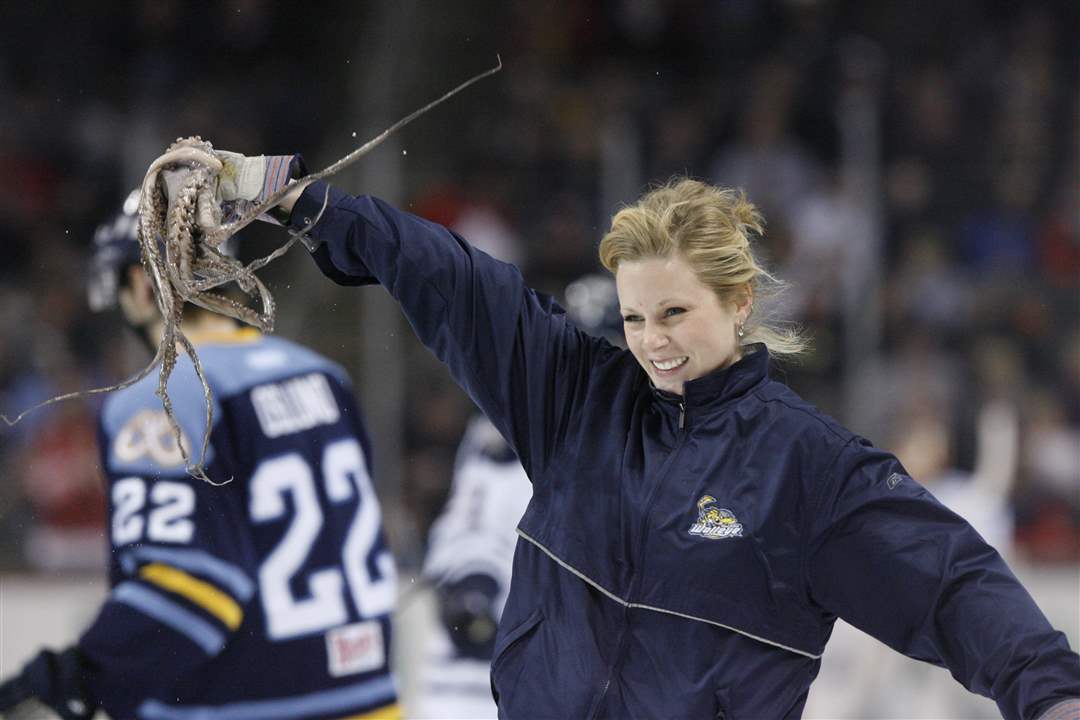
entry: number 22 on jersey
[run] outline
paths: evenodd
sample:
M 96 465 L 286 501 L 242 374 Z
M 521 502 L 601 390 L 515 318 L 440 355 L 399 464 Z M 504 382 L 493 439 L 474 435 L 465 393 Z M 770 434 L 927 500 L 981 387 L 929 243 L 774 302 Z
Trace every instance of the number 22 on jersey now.
M 382 550 L 372 559 L 377 576 L 369 570 L 369 556 L 380 532 L 381 514 L 359 443 L 352 437 L 329 444 L 324 450 L 321 465 L 323 486 L 331 503 L 343 503 L 357 497 L 357 509 L 342 546 L 340 566 L 312 571 L 306 578 L 307 597 L 297 598 L 290 589 L 293 579 L 305 566 L 324 523 L 311 466 L 299 453 L 290 453 L 261 463 L 253 475 L 250 484 L 250 513 L 254 522 L 264 522 L 282 517 L 287 511 L 286 494 L 291 496 L 294 513 L 281 540 L 269 554 L 259 569 L 259 585 L 270 637 L 280 639 L 317 632 L 347 622 L 348 614 L 344 590 L 345 585 L 361 618 L 377 617 L 392 611 L 396 593 L 396 572 L 390 551 Z
M 396 571 L 391 554 L 384 548 L 372 554 L 381 530 L 381 512 L 359 443 L 351 437 L 328 444 L 322 454 L 321 479 L 327 499 L 337 505 L 356 499 L 356 510 L 340 549 L 340 564 L 308 571 L 312 551 L 324 527 L 324 513 L 317 493 L 315 471 L 300 453 L 290 453 L 261 462 L 250 479 L 249 513 L 256 524 L 279 519 L 292 511 L 282 536 L 258 568 L 258 580 L 269 636 L 276 640 L 314 633 L 349 622 L 346 587 L 361 620 L 391 613 L 396 598 Z M 160 479 L 147 491 L 147 481 L 135 476 L 118 480 L 111 489 L 114 508 L 112 531 L 114 546 L 137 542 L 144 536 L 152 542 L 189 543 L 195 534 L 194 513 L 197 494 L 188 483 Z M 293 587 L 306 589 L 303 598 L 293 593 Z M 149 499 L 150 507 L 144 519 L 142 512 Z

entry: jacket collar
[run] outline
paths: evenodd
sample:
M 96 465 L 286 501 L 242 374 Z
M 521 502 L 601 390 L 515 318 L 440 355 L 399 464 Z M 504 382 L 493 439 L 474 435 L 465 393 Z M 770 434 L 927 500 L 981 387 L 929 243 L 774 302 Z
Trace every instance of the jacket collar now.
M 744 394 L 768 376 L 769 353 L 763 342 L 744 346 L 742 358 L 728 367 L 715 370 L 702 377 L 684 383 L 684 394 L 680 396 L 657 388 L 650 383 L 650 388 L 655 398 L 666 404 L 680 405 L 686 408 L 698 408 L 715 407 Z

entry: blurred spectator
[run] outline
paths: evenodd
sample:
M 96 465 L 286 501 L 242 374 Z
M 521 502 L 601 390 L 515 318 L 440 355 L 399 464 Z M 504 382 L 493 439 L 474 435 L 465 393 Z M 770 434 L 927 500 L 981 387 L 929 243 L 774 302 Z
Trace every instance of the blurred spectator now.
M 873 226 L 867 210 L 858 203 L 853 193 L 836 177 L 810 188 L 794 206 L 790 215 L 791 252 L 779 272 L 780 276 L 793 287 L 790 298 L 792 317 L 810 317 L 833 316 L 841 314 L 847 300 L 859 287 L 864 277 Z
M 887 284 L 888 298 L 888 323 L 900 332 L 904 326 L 913 322 L 947 338 L 954 337 L 968 328 L 972 319 L 974 301 L 968 277 L 959 271 L 948 250 L 947 242 L 940 229 L 931 225 L 917 228 L 902 238 L 891 281 Z
M 94 416 L 84 403 L 70 402 L 49 413 L 37 429 L 31 441 L 15 459 L 16 466 L 21 470 L 21 485 L 35 521 L 24 546 L 25 559 L 32 568 L 39 570 L 84 570 L 98 572 L 106 561 L 107 546 L 104 529 L 106 502 L 101 477 Z
M 1016 497 L 1019 526 L 1017 539 L 1030 559 L 1046 562 L 1080 562 L 1080 426 L 1069 424 L 1064 401 L 1058 394 L 1043 387 L 1029 395 L 1027 408 L 1026 431 L 1022 457 L 1022 482 Z
M 743 188 L 770 221 L 792 224 L 795 219 L 788 216 L 821 182 L 822 172 L 819 162 L 790 133 L 789 129 L 798 73 L 790 64 L 776 59 L 767 59 L 755 67 L 748 104 L 739 123 L 739 129 L 734 141 L 722 149 L 713 166 L 710 176 L 715 184 Z

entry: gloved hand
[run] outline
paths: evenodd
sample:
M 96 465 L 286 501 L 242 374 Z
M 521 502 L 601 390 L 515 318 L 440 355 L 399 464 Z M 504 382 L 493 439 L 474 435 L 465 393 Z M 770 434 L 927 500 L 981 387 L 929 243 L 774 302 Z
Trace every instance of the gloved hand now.
M 59 653 L 44 649 L 22 669 L 21 673 L 0 685 L 0 713 L 13 709 L 30 700 L 36 700 L 52 709 L 64 720 L 87 720 L 95 714 L 97 706 L 89 690 L 90 669 L 76 646 Z
M 493 654 L 497 624 L 494 605 L 498 590 L 498 584 L 491 576 L 480 574 L 472 574 L 454 583 L 439 586 L 440 617 L 455 648 L 460 656 L 489 661 Z
M 258 156 L 250 157 L 228 151 L 215 151 L 214 156 L 223 164 L 218 176 L 217 197 L 226 222 L 238 218 L 253 206 L 259 204 L 288 184 L 290 180 L 306 173 L 301 155 Z M 274 223 L 284 225 L 288 223 L 288 214 L 275 207 L 258 218 Z
M 242 215 L 287 185 L 290 179 L 304 173 L 302 158 L 298 155 L 260 156 L 248 157 L 235 152 L 214 150 L 210 144 L 198 138 L 186 138 L 179 140 L 151 164 L 146 177 L 161 175 L 168 208 L 170 213 L 182 188 L 195 168 L 205 167 L 215 174 L 215 185 L 210 189 L 212 196 L 201 197 L 197 210 L 197 224 L 208 232 L 222 222 L 228 222 Z M 278 222 L 275 218 L 263 216 L 260 218 Z
M 293 160 L 299 156 L 292 155 L 248 157 L 238 153 L 227 151 L 215 151 L 214 156 L 223 164 L 218 176 L 217 198 L 223 202 L 242 200 L 261 202 L 287 184 L 291 177 L 290 172 Z

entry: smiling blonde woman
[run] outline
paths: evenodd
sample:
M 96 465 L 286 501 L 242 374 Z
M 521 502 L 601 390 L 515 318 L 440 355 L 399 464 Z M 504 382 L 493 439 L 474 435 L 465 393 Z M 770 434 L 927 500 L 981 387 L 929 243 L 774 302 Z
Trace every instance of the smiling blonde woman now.
M 676 178 L 642 197 L 638 202 L 617 212 L 599 248 L 600 261 L 615 276 L 627 263 L 662 259 L 681 267 L 685 281 L 691 275 L 724 306 L 737 306 L 734 326 L 726 319 L 715 327 L 734 327 L 736 354 L 739 346 L 763 342 L 774 356 L 795 357 L 807 350 L 807 343 L 792 324 L 773 319 L 770 312 L 784 284 L 766 270 L 758 260 L 751 241 L 764 233 L 764 219 L 742 192 L 713 186 L 687 178 Z
M 533 496 L 519 525 L 512 583 L 493 652 L 492 685 L 502 718 L 794 718 L 800 715 L 835 619 L 840 616 L 902 653 L 947 667 L 967 688 L 993 698 L 1006 718 L 1054 717 L 1080 697 L 1080 662 L 999 557 L 964 520 L 939 503 L 892 457 L 828 418 L 769 375 L 770 357 L 802 348 L 798 336 L 771 328 L 756 311 L 765 274 L 755 261 L 751 243 L 763 226 L 752 206 L 736 192 L 677 180 L 618 214 L 602 248 L 604 261 L 615 273 L 630 351 L 577 330 L 553 299 L 528 288 L 517 269 L 484 254 L 450 231 L 369 196 L 354 197 L 321 183 L 296 188 L 284 204 L 294 230 L 314 225 L 308 246 L 323 273 L 342 284 L 380 283 L 398 300 L 420 339 L 438 356 L 515 450 L 533 485 Z

